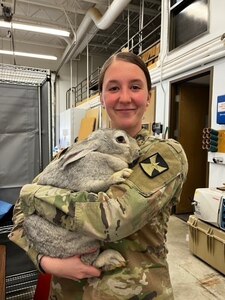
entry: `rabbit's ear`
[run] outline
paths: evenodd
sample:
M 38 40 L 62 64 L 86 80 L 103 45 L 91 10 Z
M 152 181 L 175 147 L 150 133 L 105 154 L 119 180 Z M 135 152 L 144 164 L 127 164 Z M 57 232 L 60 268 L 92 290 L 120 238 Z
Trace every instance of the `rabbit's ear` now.
M 89 153 L 97 150 L 99 145 L 96 142 L 92 141 L 84 141 L 86 142 L 82 142 L 79 144 L 74 144 L 65 155 L 62 156 L 59 163 L 62 168 L 65 169 L 66 166 L 84 157 L 89 154 Z

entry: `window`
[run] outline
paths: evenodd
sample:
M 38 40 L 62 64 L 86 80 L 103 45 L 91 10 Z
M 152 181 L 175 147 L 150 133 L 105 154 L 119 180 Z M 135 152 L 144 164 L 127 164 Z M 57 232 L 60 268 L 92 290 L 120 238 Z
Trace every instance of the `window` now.
M 209 0 L 171 0 L 170 3 L 170 51 L 180 46 L 185 44 L 207 32 L 208 31 L 209 15 L 209 11 L 208 4 Z

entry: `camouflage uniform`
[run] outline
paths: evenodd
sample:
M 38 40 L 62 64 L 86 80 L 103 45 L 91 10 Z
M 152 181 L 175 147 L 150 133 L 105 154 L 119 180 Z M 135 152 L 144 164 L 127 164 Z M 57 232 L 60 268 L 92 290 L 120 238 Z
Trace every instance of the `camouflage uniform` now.
M 172 206 L 176 205 L 179 200 L 183 183 L 186 177 L 188 166 L 186 156 L 180 144 L 173 140 L 161 140 L 149 136 L 149 132 L 143 129 L 137 136 L 137 140 L 141 148 L 141 155 L 139 160 L 133 168 L 133 172 L 125 183 L 113 186 L 105 193 L 101 192 L 97 194 L 82 192 L 75 192 L 48 186 L 42 186 L 35 183 L 26 185 L 22 188 L 20 197 L 15 207 L 14 218 L 14 228 L 10 235 L 10 239 L 25 250 L 37 267 L 40 256 L 29 244 L 24 236 L 22 226 L 25 215 L 36 213 L 53 222 L 71 230 L 78 230 L 83 233 L 87 233 L 102 241 L 102 249 L 112 248 L 117 250 L 123 255 L 127 262 L 125 267 L 102 273 L 100 278 L 94 278 L 78 282 L 67 279 L 54 277 L 52 281 L 50 299 L 102 300 L 149 299 L 173 299 L 173 295 L 166 258 L 167 250 L 165 246 L 168 220 L 170 215 Z

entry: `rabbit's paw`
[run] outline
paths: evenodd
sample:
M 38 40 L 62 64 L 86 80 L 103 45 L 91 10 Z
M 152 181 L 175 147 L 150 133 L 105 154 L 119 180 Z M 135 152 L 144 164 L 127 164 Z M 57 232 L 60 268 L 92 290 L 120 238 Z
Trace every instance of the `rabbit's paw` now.
M 121 170 L 117 172 L 116 172 L 110 177 L 110 181 L 113 183 L 121 183 L 125 181 L 125 178 L 128 178 L 131 174 L 134 171 L 128 168 L 125 168 Z
M 124 258 L 118 251 L 112 249 L 108 249 L 100 253 L 100 254 L 94 262 L 93 264 L 96 268 L 100 268 L 104 271 L 108 271 L 113 270 L 116 268 L 122 267 L 126 265 L 126 262 Z
M 124 178 L 128 178 L 131 174 L 133 171 L 134 170 L 127 168 L 125 168 L 121 170 L 122 174 L 123 179 Z

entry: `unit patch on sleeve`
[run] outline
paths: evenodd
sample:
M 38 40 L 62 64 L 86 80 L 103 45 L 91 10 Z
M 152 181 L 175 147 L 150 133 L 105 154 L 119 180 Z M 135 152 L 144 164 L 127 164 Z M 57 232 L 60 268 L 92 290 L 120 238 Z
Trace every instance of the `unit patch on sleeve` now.
M 139 163 L 141 167 L 145 174 L 151 178 L 153 178 L 159 175 L 169 169 L 168 165 L 159 153 L 156 153 Z

